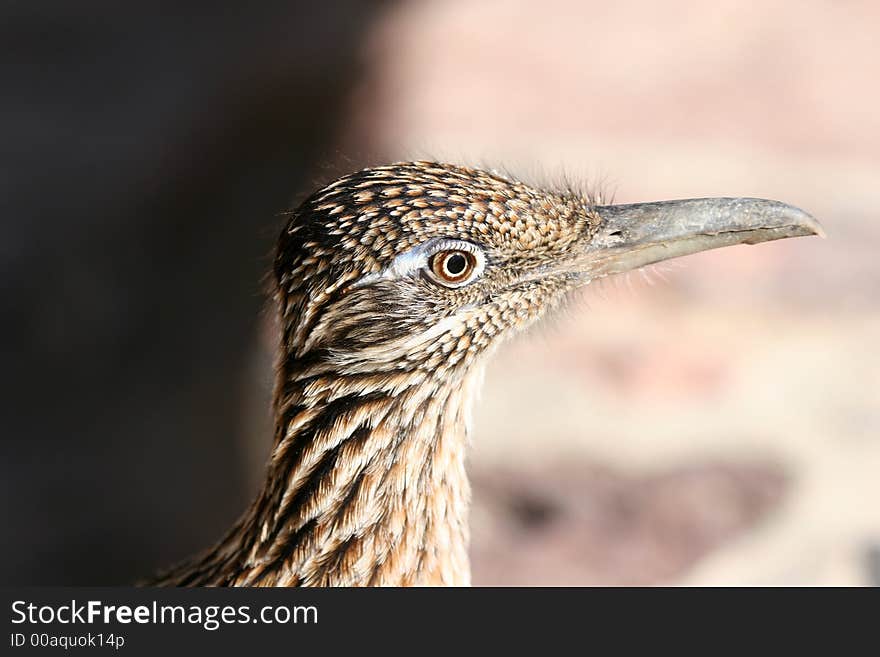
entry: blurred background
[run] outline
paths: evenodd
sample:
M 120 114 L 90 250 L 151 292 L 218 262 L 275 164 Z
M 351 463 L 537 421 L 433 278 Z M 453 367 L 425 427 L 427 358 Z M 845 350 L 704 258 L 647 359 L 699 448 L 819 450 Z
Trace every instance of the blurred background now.
M 337 174 L 385 161 L 426 157 L 506 169 L 533 183 L 580 179 L 624 202 L 713 195 L 774 197 L 802 207 L 821 219 L 830 237 L 733 248 L 685 258 L 645 278 L 637 275 L 592 288 L 569 313 L 506 345 L 491 365 L 477 412 L 470 467 L 474 484 L 472 572 L 476 584 L 745 584 L 880 585 L 880 139 L 880 6 L 870 1 L 612 3 L 572 0 L 436 0 L 381 2 L 146 3 L 5 2 L 0 10 L 0 202 L 3 321 L 0 584 L 117 584 L 131 582 L 212 543 L 242 513 L 259 486 L 270 441 L 273 331 L 262 282 L 284 209 Z

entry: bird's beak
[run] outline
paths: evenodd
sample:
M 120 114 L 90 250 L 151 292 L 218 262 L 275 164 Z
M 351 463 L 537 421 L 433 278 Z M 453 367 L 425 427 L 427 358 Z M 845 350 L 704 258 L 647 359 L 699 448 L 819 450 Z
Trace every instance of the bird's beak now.
M 601 206 L 594 209 L 600 219 L 598 228 L 592 235 L 580 260 L 580 271 L 590 279 L 631 270 L 657 262 L 706 250 L 738 244 L 752 244 L 785 238 L 813 235 L 824 236 L 824 231 L 816 219 L 800 209 L 777 201 L 749 198 L 703 198 L 622 205 Z

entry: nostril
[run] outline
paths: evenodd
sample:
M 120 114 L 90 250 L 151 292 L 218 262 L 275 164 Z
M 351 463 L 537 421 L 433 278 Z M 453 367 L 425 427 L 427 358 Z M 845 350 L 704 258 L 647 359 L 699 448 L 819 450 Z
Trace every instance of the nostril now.
M 607 235 L 610 237 L 622 237 L 622 231 L 620 230 L 614 230 Z

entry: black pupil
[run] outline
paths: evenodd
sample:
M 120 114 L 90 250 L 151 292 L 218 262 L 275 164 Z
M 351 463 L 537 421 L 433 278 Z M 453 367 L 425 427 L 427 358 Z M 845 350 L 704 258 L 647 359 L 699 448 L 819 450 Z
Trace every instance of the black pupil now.
M 445 270 L 452 276 L 459 276 L 464 272 L 467 266 L 467 261 L 464 255 L 458 253 L 454 253 L 445 259 Z

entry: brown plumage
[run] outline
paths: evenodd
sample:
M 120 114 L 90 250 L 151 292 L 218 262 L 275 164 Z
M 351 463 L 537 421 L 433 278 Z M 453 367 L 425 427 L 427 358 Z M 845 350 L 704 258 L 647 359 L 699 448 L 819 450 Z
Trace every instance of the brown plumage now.
M 468 420 L 486 357 L 503 338 L 529 325 L 590 280 L 708 248 L 820 233 L 817 222 L 801 211 L 778 202 L 749 199 L 707 199 L 606 207 L 573 191 L 540 190 L 496 174 L 445 164 L 414 162 L 369 169 L 342 178 L 313 194 L 292 214 L 279 239 L 274 269 L 281 333 L 274 404 L 275 438 L 264 488 L 246 514 L 212 550 L 164 574 L 153 583 L 184 585 L 468 585 L 467 516 L 469 489 L 464 464 Z

